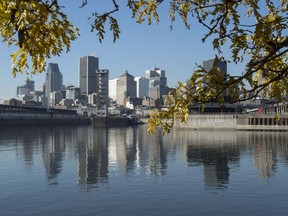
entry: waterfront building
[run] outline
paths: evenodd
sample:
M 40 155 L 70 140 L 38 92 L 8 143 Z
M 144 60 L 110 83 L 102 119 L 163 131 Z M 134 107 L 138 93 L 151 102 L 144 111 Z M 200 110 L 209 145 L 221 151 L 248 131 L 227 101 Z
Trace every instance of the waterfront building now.
M 45 95 L 41 95 L 43 96 L 39 97 L 39 102 L 43 103 L 42 104 L 42 108 L 47 108 L 48 106 L 48 100 L 46 96 Z
M 32 91 L 34 91 L 34 87 L 35 83 L 34 81 L 29 79 L 28 77 L 25 81 L 25 84 L 21 86 L 17 86 L 16 94 L 17 98 L 19 95 L 27 95 Z
M 106 115 L 105 110 L 99 109 L 98 110 L 97 106 L 93 106 L 89 105 L 90 106 L 77 106 L 77 108 L 76 109 L 78 114 L 81 115 L 88 117 L 100 116 L 104 116 Z
M 24 103 L 26 101 L 32 100 L 33 98 L 34 97 L 29 94 L 23 94 L 21 95 L 17 95 L 19 96 L 15 99 L 22 101 Z
M 85 56 L 79 58 L 79 80 L 80 94 L 88 96 L 88 95 L 93 93 L 96 92 L 96 72 L 99 68 L 99 58 L 92 56 Z
M 42 104 L 41 100 L 42 101 L 43 96 L 44 96 L 42 91 L 30 91 L 29 95 L 30 95 L 33 101 L 37 102 L 41 102 L 41 105 L 42 105 Z
M 23 102 L 14 98 L 8 100 L 4 100 L 3 105 L 12 106 L 22 106 L 23 104 Z
M 26 100 L 28 101 L 23 101 L 23 105 L 26 107 L 42 107 L 42 102 L 33 100 Z
M 50 95 L 50 105 L 54 106 L 59 104 L 62 99 L 65 99 L 65 96 L 66 92 L 64 91 L 53 91 L 55 92 L 51 92 Z
M 142 105 L 143 107 L 152 108 L 156 108 L 154 107 L 160 108 L 162 105 L 162 103 L 160 99 L 156 99 L 156 100 L 152 98 L 148 97 L 144 97 L 142 101 Z
M 139 98 L 143 98 L 144 96 L 148 96 L 149 94 L 149 79 L 142 77 L 135 77 L 136 85 L 136 96 Z
M 70 99 L 75 100 L 80 98 L 80 88 L 73 86 L 68 86 L 66 89 L 66 99 Z
M 154 87 L 152 84 L 149 90 L 149 95 L 151 98 L 156 100 L 157 99 L 161 98 L 161 94 L 160 89 L 161 91 L 160 85 L 155 85 Z
M 134 76 L 130 75 L 127 71 L 125 73 L 120 76 L 117 85 L 117 104 L 125 106 L 126 105 L 126 101 L 128 97 L 136 97 L 136 83 L 134 79 Z
M 91 93 L 93 94 L 89 94 L 88 97 L 88 103 L 89 105 L 93 105 L 100 104 L 101 103 L 101 99 L 99 94 L 95 93 Z
M 126 101 L 125 107 L 129 108 L 130 109 L 134 109 L 140 107 L 142 107 L 142 103 L 143 99 L 142 98 L 134 97 L 133 98 L 129 97 L 128 97 Z
M 35 90 L 35 82 L 34 81 L 29 79 L 28 77 L 25 81 L 25 85 L 29 90 L 29 94 L 30 92 Z
M 73 107 L 74 109 L 75 105 L 74 107 L 75 103 L 75 100 L 71 99 L 63 99 L 59 102 L 58 106 L 59 105 L 63 107 L 65 108 L 63 109 L 65 109 Z
M 117 85 L 119 78 L 115 78 L 117 79 L 109 80 L 109 97 L 114 101 L 118 100 L 117 99 Z
M 56 63 L 49 63 L 48 66 L 46 75 L 45 80 L 45 93 L 48 100 L 48 104 L 50 104 L 51 100 L 51 93 L 57 91 L 61 91 L 63 88 L 63 76 L 59 69 L 58 64 Z
M 16 97 L 18 97 L 22 95 L 28 95 L 30 91 L 29 90 L 26 86 L 17 86 L 17 91 L 16 89 L 17 93 L 16 91 Z

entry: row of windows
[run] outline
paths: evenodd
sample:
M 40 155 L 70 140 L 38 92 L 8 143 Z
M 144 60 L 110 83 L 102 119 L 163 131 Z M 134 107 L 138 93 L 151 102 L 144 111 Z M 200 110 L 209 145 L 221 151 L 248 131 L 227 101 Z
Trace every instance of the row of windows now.
M 288 118 L 281 118 L 278 120 L 275 119 L 277 118 L 249 118 L 249 125 L 288 125 Z

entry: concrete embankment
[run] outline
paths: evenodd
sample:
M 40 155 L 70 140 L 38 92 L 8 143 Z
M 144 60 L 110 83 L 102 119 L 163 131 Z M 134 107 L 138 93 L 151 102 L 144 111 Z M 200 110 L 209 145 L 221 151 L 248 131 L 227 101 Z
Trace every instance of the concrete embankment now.
M 11 126 L 27 126 L 50 125 L 56 125 L 87 124 L 91 124 L 91 118 L 82 117 L 77 114 L 76 110 L 66 110 L 50 108 L 29 107 L 21 106 L 16 106 L 0 105 L 0 126 L 4 127 Z
M 0 118 L 0 127 L 19 126 L 34 126 L 53 125 L 76 125 L 91 124 L 91 119 L 89 118 L 73 118 L 69 119 L 69 118 L 64 119 L 56 118 L 47 119 L 27 118 L 8 118 L 10 119 L 4 118 Z
M 288 115 L 281 115 L 280 119 L 276 120 L 275 116 L 271 115 L 243 115 L 245 114 L 238 115 L 190 115 L 188 118 L 187 123 L 182 123 L 177 119 L 174 126 L 175 129 L 183 129 L 206 130 L 251 130 L 284 131 L 288 130 Z
M 92 125 L 95 127 L 101 127 L 105 126 L 112 127 L 117 127 L 128 126 L 129 124 L 129 120 L 128 118 L 120 117 L 95 117 L 93 118 L 92 119 Z

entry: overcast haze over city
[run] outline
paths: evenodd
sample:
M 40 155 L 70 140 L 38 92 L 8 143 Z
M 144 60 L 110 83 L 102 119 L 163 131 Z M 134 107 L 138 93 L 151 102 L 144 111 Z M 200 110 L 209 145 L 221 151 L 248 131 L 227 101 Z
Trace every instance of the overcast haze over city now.
M 88 1 L 88 5 L 80 10 L 81 1 L 73 1 L 63 0 L 58 3 L 64 6 L 63 11 L 67 14 L 69 19 L 80 29 L 80 37 L 72 43 L 69 53 L 63 52 L 61 56 L 49 59 L 47 63 L 58 63 L 65 85 L 71 84 L 78 87 L 78 65 L 79 57 L 89 55 L 93 55 L 99 57 L 99 69 L 109 69 L 109 79 L 115 79 L 125 72 L 126 70 L 135 77 L 140 76 L 145 76 L 145 70 L 155 67 L 165 70 L 169 87 L 175 87 L 178 81 L 184 81 L 188 79 L 196 65 L 196 63 L 201 65 L 204 60 L 214 58 L 215 53 L 212 48 L 210 39 L 204 44 L 200 41 L 206 30 L 196 22 L 191 24 L 191 30 L 187 30 L 179 18 L 174 24 L 174 28 L 170 32 L 170 21 L 168 18 L 168 7 L 166 2 L 159 9 L 160 21 L 159 25 L 153 24 L 149 26 L 145 23 L 140 25 L 136 23 L 136 20 L 131 18 L 131 11 L 124 5 L 120 4 L 120 10 L 115 16 L 119 21 L 121 33 L 120 38 L 114 43 L 108 25 L 106 28 L 106 33 L 104 41 L 100 44 L 95 32 L 90 32 L 90 26 L 88 18 L 95 9 L 101 11 L 108 10 L 113 8 L 112 2 L 100 0 Z M 5 44 L 1 42 L 0 47 L 1 69 L 0 92 L 0 99 L 6 99 L 15 97 L 16 90 L 16 86 L 23 85 L 25 79 L 28 77 L 35 81 L 35 89 L 38 90 L 41 84 L 45 82 L 45 70 L 42 74 L 30 76 L 23 74 L 18 74 L 15 79 L 11 73 L 11 61 L 10 56 L 16 47 L 9 47 Z M 232 75 L 240 75 L 243 68 L 239 65 L 228 64 L 228 73 Z

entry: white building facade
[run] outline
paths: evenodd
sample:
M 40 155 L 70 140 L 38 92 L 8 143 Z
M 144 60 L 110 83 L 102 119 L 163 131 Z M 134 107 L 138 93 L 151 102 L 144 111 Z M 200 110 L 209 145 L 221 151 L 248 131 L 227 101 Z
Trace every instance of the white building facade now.
M 120 78 L 115 78 L 117 79 L 109 80 L 109 97 L 114 101 L 118 100 L 117 99 L 117 83 L 119 79 Z

